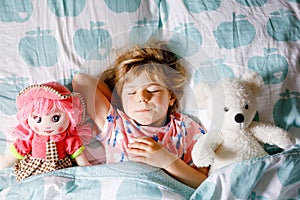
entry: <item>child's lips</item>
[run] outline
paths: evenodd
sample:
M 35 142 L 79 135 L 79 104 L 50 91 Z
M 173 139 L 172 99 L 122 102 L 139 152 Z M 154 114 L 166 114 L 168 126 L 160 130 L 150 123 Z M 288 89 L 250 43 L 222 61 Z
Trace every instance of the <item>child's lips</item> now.
M 151 109 L 142 109 L 140 110 L 135 111 L 141 113 L 152 111 L 151 110 Z

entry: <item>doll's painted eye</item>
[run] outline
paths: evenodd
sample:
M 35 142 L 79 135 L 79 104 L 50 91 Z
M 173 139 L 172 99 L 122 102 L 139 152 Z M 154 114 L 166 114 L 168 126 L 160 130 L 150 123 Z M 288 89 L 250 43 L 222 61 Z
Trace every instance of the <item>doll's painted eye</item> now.
M 53 123 L 54 122 L 58 122 L 60 119 L 60 115 L 54 115 L 52 118 Z
M 247 103 L 244 107 L 247 111 L 249 107 Z
M 38 116 L 35 116 L 33 117 L 36 122 L 37 123 L 41 123 L 42 119 L 42 118 Z
M 224 107 L 224 111 L 227 112 L 229 111 L 229 108 L 228 107 Z

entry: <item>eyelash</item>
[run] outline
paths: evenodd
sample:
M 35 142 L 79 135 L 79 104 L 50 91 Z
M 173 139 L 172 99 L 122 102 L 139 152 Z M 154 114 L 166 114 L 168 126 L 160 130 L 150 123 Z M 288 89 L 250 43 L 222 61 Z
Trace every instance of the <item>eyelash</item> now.
M 147 90 L 147 92 L 151 93 L 155 93 L 160 91 L 162 90 Z M 136 94 L 136 92 L 129 92 L 128 95 L 132 95 Z
M 149 91 L 147 92 L 154 93 L 159 92 L 161 90 L 151 90 L 153 91 Z

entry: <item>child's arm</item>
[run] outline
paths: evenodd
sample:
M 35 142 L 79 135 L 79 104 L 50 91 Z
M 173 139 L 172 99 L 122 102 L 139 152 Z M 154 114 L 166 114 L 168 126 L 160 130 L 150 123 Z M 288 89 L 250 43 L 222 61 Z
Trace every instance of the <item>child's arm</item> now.
M 108 113 L 110 108 L 111 92 L 107 85 L 101 81 L 94 77 L 87 74 L 78 74 L 74 76 L 72 83 L 73 88 L 75 92 L 78 92 L 82 94 L 85 99 L 87 107 L 87 111 L 89 115 L 96 124 L 102 131 Z
M 186 164 L 183 160 L 179 159 L 178 159 L 170 165 L 164 168 L 168 173 L 178 180 L 194 188 L 197 188 L 208 176 L 208 169 L 207 167 L 199 168 L 197 170 Z
M 152 138 L 135 138 L 133 143 L 128 144 L 128 153 L 133 155 L 135 155 L 131 157 L 131 160 L 144 163 L 153 166 L 161 168 L 167 171 L 171 175 L 178 180 L 194 188 L 196 188 L 207 178 L 208 170 L 207 168 L 200 168 L 197 170 L 193 168 L 188 165 L 182 160 L 173 154 L 169 152 L 163 147 L 159 143 L 155 142 Z

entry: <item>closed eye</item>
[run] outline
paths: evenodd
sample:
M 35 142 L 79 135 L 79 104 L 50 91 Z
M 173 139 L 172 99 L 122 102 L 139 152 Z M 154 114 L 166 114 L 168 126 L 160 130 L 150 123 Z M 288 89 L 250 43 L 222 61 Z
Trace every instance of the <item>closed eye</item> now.
M 162 90 L 148 90 L 149 93 L 153 93 L 160 92 Z

